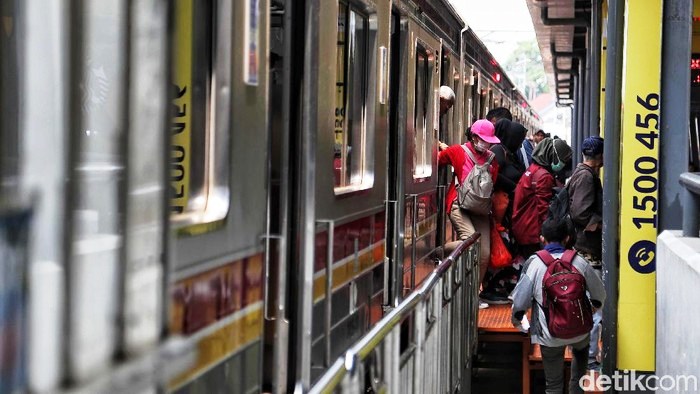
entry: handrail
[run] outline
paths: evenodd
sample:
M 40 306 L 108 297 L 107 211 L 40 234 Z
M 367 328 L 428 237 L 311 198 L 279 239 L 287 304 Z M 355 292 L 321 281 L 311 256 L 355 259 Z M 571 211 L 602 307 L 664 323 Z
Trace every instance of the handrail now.
M 398 324 L 402 321 L 404 317 L 411 313 L 419 302 L 423 301 L 440 279 L 462 253 L 479 239 L 481 234 L 477 232 L 465 240 L 463 240 L 453 252 L 435 268 L 418 289 L 415 290 L 394 309 L 385 316 L 365 335 L 336 360 L 309 391 L 310 394 L 323 393 L 331 393 L 340 383 L 347 373 L 355 370 L 358 361 L 364 360 Z
M 700 173 L 691 173 L 687 172 L 680 175 L 680 183 L 688 190 L 696 194 L 700 194 Z
M 700 212 L 700 173 L 682 173 L 680 177 L 679 181 L 684 188 L 682 204 L 684 210 L 683 215 L 683 236 L 688 237 L 698 237 L 700 230 L 700 222 L 698 216 Z

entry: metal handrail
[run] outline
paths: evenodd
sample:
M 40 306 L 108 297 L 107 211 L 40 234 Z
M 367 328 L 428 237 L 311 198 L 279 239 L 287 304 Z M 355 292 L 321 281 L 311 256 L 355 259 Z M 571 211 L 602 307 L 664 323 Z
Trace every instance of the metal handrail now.
M 684 188 L 682 204 L 684 212 L 683 215 L 683 236 L 690 237 L 698 237 L 700 230 L 700 221 L 699 217 L 700 211 L 700 173 L 682 173 L 680 177 L 679 181 Z
M 477 232 L 459 244 L 457 248 L 433 270 L 426 280 L 394 309 L 385 316 L 364 336 L 336 360 L 309 391 L 310 394 L 323 393 L 332 393 L 348 372 L 352 373 L 356 368 L 358 362 L 366 359 L 374 350 L 406 316 L 413 312 L 415 308 L 429 293 L 461 254 L 478 240 L 481 234 Z

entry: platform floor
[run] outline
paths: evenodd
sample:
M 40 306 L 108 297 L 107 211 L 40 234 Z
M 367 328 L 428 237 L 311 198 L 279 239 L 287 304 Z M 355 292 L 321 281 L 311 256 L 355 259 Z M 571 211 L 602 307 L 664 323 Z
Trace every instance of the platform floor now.
M 528 336 L 517 331 L 510 322 L 510 304 L 506 305 L 493 305 L 486 309 L 480 310 L 479 323 L 479 344 L 472 374 L 472 392 L 476 394 L 506 394 L 529 393 L 544 393 L 545 387 L 544 370 L 531 368 L 530 360 L 528 358 L 531 348 Z M 585 392 L 596 393 L 603 393 L 592 388 L 585 388 Z

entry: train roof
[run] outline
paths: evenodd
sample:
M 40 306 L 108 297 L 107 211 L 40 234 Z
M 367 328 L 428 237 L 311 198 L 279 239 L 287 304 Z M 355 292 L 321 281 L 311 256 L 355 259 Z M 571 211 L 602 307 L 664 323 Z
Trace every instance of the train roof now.
M 469 63 L 473 64 L 482 74 L 488 75 L 492 82 L 496 83 L 502 91 L 517 101 L 520 106 L 528 110 L 533 117 L 540 119 L 525 97 L 519 90 L 474 30 L 470 28 L 447 0 L 403 0 L 396 5 L 419 21 L 428 29 L 443 39 L 444 45 L 455 53 L 459 53 L 460 36 L 462 29 L 467 28 L 466 34 L 465 57 Z M 495 74 L 499 74 L 499 81 L 494 80 Z

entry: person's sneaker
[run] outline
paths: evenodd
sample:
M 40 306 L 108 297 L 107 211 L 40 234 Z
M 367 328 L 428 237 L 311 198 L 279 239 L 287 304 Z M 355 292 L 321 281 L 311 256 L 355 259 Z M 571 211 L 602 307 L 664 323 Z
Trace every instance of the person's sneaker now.
M 479 302 L 479 309 L 485 309 L 489 307 L 489 304 L 488 304 L 484 302 Z
M 587 367 L 588 370 L 596 371 L 600 371 L 601 367 L 600 363 L 596 361 L 590 361 Z
M 479 296 L 480 300 L 488 304 L 496 305 L 503 304 L 507 304 L 512 301 L 505 295 L 500 294 L 496 292 L 486 291 L 482 291 Z
M 428 255 L 428 259 L 438 265 L 442 262 L 442 259 L 447 257 L 448 256 L 444 256 L 444 249 L 442 246 L 438 246 Z

